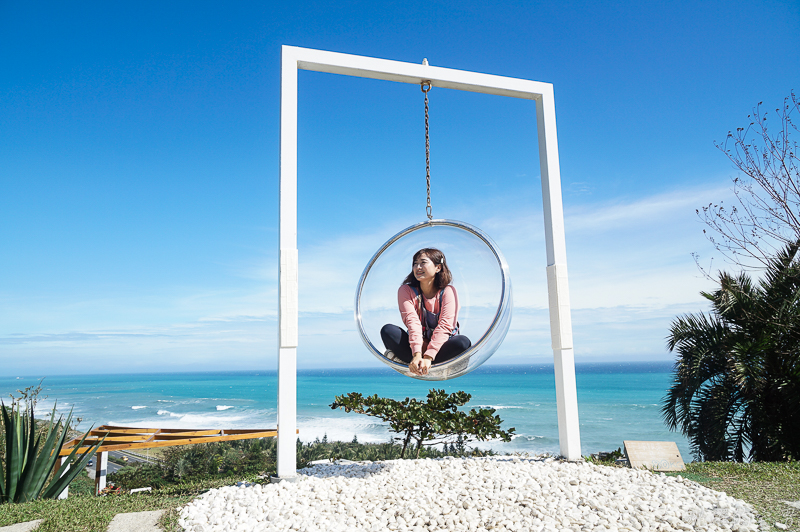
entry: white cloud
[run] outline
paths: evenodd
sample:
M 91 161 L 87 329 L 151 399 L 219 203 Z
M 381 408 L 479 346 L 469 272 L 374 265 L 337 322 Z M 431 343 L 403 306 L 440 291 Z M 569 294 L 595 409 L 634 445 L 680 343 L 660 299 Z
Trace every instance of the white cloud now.
M 16 303 L 28 326 L 6 333 L 0 335 L 2 350 L 25 362 L 19 368 L 33 368 L 32 359 L 44 367 L 75 371 L 71 359 L 81 359 L 94 368 L 110 371 L 275 367 L 276 359 L 277 268 L 273 265 L 233 269 L 236 276 L 246 272 L 247 283 L 234 289 L 200 290 L 69 302 L 48 310 L 46 301 Z M 664 342 L 670 322 L 677 314 L 707 309 L 697 292 L 713 287 L 698 271 L 689 253 L 710 251 L 693 209 L 713 199 L 725 198 L 726 190 L 700 188 L 610 204 L 586 205 L 567 210 L 565 215 L 576 359 L 643 358 L 654 355 L 666 356 Z M 367 262 L 385 240 L 408 224 L 387 220 L 380 225 L 367 225 L 360 233 L 314 239 L 300 248 L 300 367 L 367 366 L 378 364 L 362 345 L 353 320 L 353 299 L 358 279 Z M 507 339 L 492 363 L 537 362 L 551 360 L 542 212 L 523 208 L 468 220 L 494 237 L 510 264 L 514 290 L 514 319 Z M 30 325 L 34 316 L 39 316 L 39 328 Z
M 633 226 L 655 225 L 665 223 L 674 223 L 676 219 L 683 220 L 688 216 L 696 220 L 695 210 L 712 201 L 716 201 L 732 196 L 729 187 L 714 187 L 689 189 L 655 195 L 627 202 L 618 201 L 604 205 L 587 205 L 572 209 L 565 214 L 567 233 L 574 234 L 580 232 L 596 233 L 617 229 L 624 230 Z
M 710 288 L 710 282 L 699 273 L 690 252 L 710 250 L 694 210 L 709 199 L 723 197 L 728 191 L 717 188 L 698 189 L 636 199 L 632 202 L 586 206 L 566 211 L 566 220 L 574 336 L 577 358 L 628 358 L 667 357 L 664 340 L 671 320 L 678 314 L 707 309 L 698 292 Z M 496 363 L 547 360 L 551 358 L 542 213 L 538 211 L 520 210 L 471 221 L 496 239 L 510 265 L 514 287 L 514 320 L 506 341 L 492 361 Z M 313 364 L 319 350 L 337 353 L 338 341 L 347 353 L 338 363 L 353 364 L 352 350 L 364 352 L 352 321 L 352 294 L 362 264 L 345 260 L 352 283 L 339 282 L 333 287 L 311 281 L 316 299 L 310 307 L 300 307 L 320 314 L 306 318 L 309 326 L 325 331 L 326 335 L 303 336 L 307 363 Z M 333 280 L 346 269 L 331 271 L 326 265 L 343 263 L 335 258 L 340 253 L 349 258 L 359 257 L 365 262 L 382 242 L 376 233 L 333 240 L 306 253 L 306 260 L 318 279 Z M 339 313 L 334 302 L 346 297 Z M 301 294 L 307 281 L 304 275 L 301 282 Z

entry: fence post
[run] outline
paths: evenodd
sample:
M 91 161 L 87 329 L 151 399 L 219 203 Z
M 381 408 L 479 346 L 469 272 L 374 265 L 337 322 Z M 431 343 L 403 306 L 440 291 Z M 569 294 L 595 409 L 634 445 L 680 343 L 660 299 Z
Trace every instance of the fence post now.
M 107 485 L 107 477 L 108 451 L 96 453 L 95 458 L 96 462 L 95 475 L 96 494 L 99 494 Z
M 56 461 L 55 469 L 54 473 L 57 474 L 64 461 L 68 458 L 63 456 Z M 57 498 L 60 499 L 68 499 L 68 494 L 69 486 L 67 485 Z M 62 475 L 66 475 L 70 468 L 68 464 Z

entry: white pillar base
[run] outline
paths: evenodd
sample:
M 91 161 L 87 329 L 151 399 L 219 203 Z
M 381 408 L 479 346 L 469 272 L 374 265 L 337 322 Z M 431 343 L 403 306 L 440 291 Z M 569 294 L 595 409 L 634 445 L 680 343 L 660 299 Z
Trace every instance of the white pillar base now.
M 270 483 L 279 483 L 284 481 L 293 483 L 298 481 L 300 477 L 296 475 L 295 476 L 283 477 L 274 476 L 270 476 Z
M 95 455 L 95 480 L 96 494 L 99 494 L 102 490 L 106 488 L 107 482 L 107 474 L 108 452 L 100 452 Z
M 279 351 L 278 372 L 278 420 L 277 467 L 276 476 L 282 479 L 296 476 L 297 425 L 296 416 L 296 381 L 297 377 L 296 366 L 296 347 L 281 347 Z
M 582 461 L 577 397 L 573 349 L 554 350 L 554 362 L 557 404 L 560 452 L 563 457 L 570 461 Z
M 68 494 L 69 488 L 67 485 L 57 498 L 58 499 L 68 499 Z M 67 457 L 61 457 L 56 463 L 56 469 L 60 468 L 66 458 Z M 62 475 L 66 475 L 70 468 L 70 467 L 68 464 Z

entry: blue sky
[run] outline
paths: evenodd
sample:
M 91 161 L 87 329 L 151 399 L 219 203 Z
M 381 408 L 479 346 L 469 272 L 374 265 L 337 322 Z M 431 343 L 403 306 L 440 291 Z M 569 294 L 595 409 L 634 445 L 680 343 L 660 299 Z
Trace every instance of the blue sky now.
M 578 361 L 670 359 L 663 342 L 675 315 L 707 309 L 697 292 L 714 286 L 699 274 L 690 253 L 709 263 L 713 256 L 694 209 L 730 197 L 731 163 L 712 144 L 740 125 L 758 102 L 773 110 L 799 84 L 795 58 L 800 50 L 800 4 L 793 2 L 235 2 L 142 2 L 134 4 L 41 2 L 0 4 L 0 372 L 22 374 L 275 368 L 276 362 L 278 174 L 280 45 L 286 44 L 447 67 L 548 82 L 554 84 L 576 355 Z M 302 71 L 299 76 L 299 238 L 301 293 L 300 367 L 375 366 L 354 330 L 352 304 L 357 278 L 377 247 L 397 231 L 423 219 L 425 206 L 422 95 L 416 86 Z M 476 224 L 497 240 L 508 260 L 514 285 L 514 317 L 507 340 L 489 363 L 537 363 L 550 361 L 543 230 L 534 105 L 529 101 L 436 89 L 430 92 L 434 215 Z

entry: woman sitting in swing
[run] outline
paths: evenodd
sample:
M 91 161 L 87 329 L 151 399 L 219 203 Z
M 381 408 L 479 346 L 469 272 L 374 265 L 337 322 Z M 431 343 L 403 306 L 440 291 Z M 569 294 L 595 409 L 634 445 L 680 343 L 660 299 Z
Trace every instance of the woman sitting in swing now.
M 424 248 L 414 254 L 411 274 L 406 277 L 398 291 L 398 301 L 401 318 L 409 332 L 393 324 L 386 324 L 381 330 L 381 337 L 387 350 L 386 357 L 407 363 L 412 374 L 427 375 L 433 361 L 441 363 L 460 355 L 471 346 L 471 341 L 465 336 L 458 334 L 458 297 L 454 286 L 450 284 L 452 276 L 443 253 L 436 248 Z

